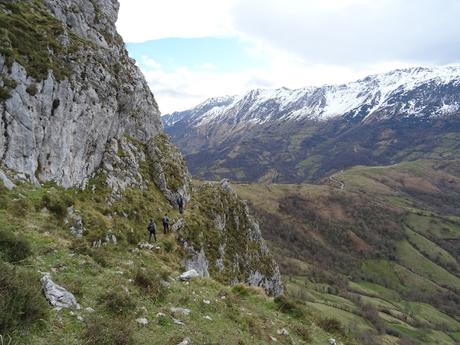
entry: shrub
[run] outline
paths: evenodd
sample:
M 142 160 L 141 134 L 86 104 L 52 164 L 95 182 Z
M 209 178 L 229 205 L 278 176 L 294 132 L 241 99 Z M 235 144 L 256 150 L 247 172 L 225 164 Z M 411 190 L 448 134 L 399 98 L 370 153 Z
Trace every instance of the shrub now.
M 160 301 L 165 297 L 167 293 L 167 289 L 163 281 L 161 273 L 154 272 L 150 270 L 145 270 L 139 269 L 136 273 L 134 278 L 134 282 L 137 286 L 151 297 L 156 301 Z
M 26 91 L 29 95 L 34 96 L 37 94 L 38 90 L 37 85 L 35 83 L 31 83 L 33 84 L 28 85 L 26 89 Z
M 107 253 L 104 247 L 100 248 L 93 248 L 89 247 L 88 243 L 82 239 L 75 239 L 72 243 L 70 248 L 76 253 L 89 256 L 98 264 L 102 267 L 107 267 L 110 265 Z
M 72 201 L 65 193 L 60 193 L 56 190 L 50 190 L 43 196 L 42 200 L 43 206 L 47 208 L 51 212 L 56 215 L 58 219 L 63 220 L 67 213 L 67 208 L 72 205 Z
M 304 342 L 309 343 L 312 341 L 311 333 L 307 327 L 303 325 L 297 325 L 294 330 L 294 331 Z
M 246 323 L 249 333 L 253 336 L 257 338 L 261 338 L 263 334 L 262 326 L 259 320 L 258 319 L 254 317 L 249 315 L 245 315 L 242 320 Z
M 340 321 L 334 318 L 325 318 L 323 319 L 322 319 L 318 322 L 318 326 L 324 330 L 329 333 L 337 333 L 342 334 L 344 333 L 342 325 Z
M 104 250 L 100 248 L 90 248 L 92 249 L 88 249 L 87 254 L 98 264 L 102 267 L 109 267 L 110 265 L 105 250 Z
M 29 199 L 23 198 L 18 198 L 20 199 L 15 199 L 7 202 L 9 203 L 8 208 L 7 206 L 8 213 L 18 218 L 24 218 L 33 207 Z
M 11 331 L 31 326 L 40 320 L 46 319 L 48 312 L 48 305 L 41 292 L 41 286 L 39 280 L 39 276 L 34 272 L 11 266 L 5 263 L 0 262 L 0 334 L 6 334 Z
M 232 292 L 242 297 L 245 297 L 250 295 L 250 289 L 246 286 L 241 284 L 237 284 L 232 287 Z
M 296 306 L 295 302 L 291 301 L 288 297 L 284 296 L 279 296 L 274 299 L 274 301 L 278 310 L 282 312 L 290 315 L 296 318 L 301 318 L 305 315 L 304 314 L 303 310 Z
M 91 208 L 86 208 L 82 210 L 82 219 L 84 224 L 87 231 L 84 235 L 85 239 L 90 242 L 101 240 L 105 238 L 110 227 L 110 221 L 102 214 L 95 209 Z
M 133 327 L 124 319 L 107 319 L 98 317 L 94 317 L 88 320 L 87 326 L 83 334 L 83 345 L 90 345 L 96 344 L 100 345 L 129 345 L 134 344 L 133 333 Z
M 31 250 L 30 245 L 24 238 L 19 238 L 10 232 L 4 231 L 0 231 L 0 258 L 8 262 L 12 263 L 16 263 L 23 260 L 32 254 Z
M 163 241 L 163 245 L 165 252 L 170 253 L 173 251 L 174 247 L 174 243 L 170 241 L 165 241 L 164 243 Z
M 403 338 L 398 341 L 398 345 L 419 345 L 419 343 L 412 339 L 405 337 Z
M 133 230 L 129 230 L 126 235 L 127 239 L 127 242 L 132 245 L 137 245 L 143 238 L 141 234 Z M 147 234 L 147 232 L 144 233 Z M 143 235 L 146 236 L 148 235 Z
M 99 303 L 103 305 L 108 311 L 114 314 L 121 316 L 128 315 L 134 311 L 136 307 L 136 304 L 129 294 L 121 289 L 117 289 L 115 290 L 111 290 L 107 292 L 103 295 L 99 297 Z

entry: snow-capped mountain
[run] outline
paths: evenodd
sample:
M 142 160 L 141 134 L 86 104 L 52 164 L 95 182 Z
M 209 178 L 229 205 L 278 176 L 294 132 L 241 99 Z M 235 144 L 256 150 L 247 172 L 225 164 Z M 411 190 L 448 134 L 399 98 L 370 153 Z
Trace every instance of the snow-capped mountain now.
M 194 120 L 194 126 L 206 125 L 214 121 L 231 121 L 235 123 L 246 121 L 254 123 L 262 123 L 273 120 L 297 120 L 305 118 L 323 120 L 344 115 L 365 119 L 380 111 L 385 111 L 387 117 L 394 115 L 396 110 L 401 116 L 420 116 L 429 117 L 452 114 L 460 110 L 460 66 L 449 66 L 432 68 L 416 68 L 397 70 L 388 73 L 370 76 L 351 83 L 340 85 L 327 85 L 320 87 L 310 87 L 291 90 L 287 88 L 282 88 L 273 90 L 265 89 L 253 90 L 241 96 L 228 96 L 209 99 L 191 110 L 171 114 L 164 117 L 165 124 L 169 127 L 182 120 Z M 401 107 L 394 108 L 397 103 Z
M 272 90 L 253 90 L 243 95 L 211 98 L 192 109 L 163 116 L 163 121 L 167 131 L 188 156 L 193 170 L 195 159 L 199 160 L 201 165 L 209 163 L 212 167 L 211 173 L 200 170 L 197 174 L 208 177 L 235 177 L 227 164 L 229 160 L 243 162 L 249 157 L 242 144 L 252 142 L 251 153 L 257 140 L 267 141 L 267 133 L 270 133 L 270 142 L 264 144 L 266 148 L 283 138 L 295 137 L 297 147 L 311 152 L 315 146 L 306 144 L 310 135 L 320 135 L 319 128 L 329 133 L 322 137 L 323 141 L 337 139 L 343 130 L 356 130 L 366 125 L 375 127 L 393 121 L 413 124 L 408 130 L 421 123 L 443 120 L 449 122 L 460 118 L 460 66 L 447 66 L 430 68 L 413 68 L 397 70 L 383 74 L 373 75 L 357 81 L 341 85 L 329 85 L 296 89 L 283 88 Z M 292 145 L 286 147 L 281 143 L 277 143 L 285 149 L 275 148 L 265 150 L 271 158 L 275 152 L 282 154 L 291 154 L 285 160 L 294 159 L 297 155 Z M 241 174 L 243 180 L 253 173 L 244 170 Z M 274 170 L 270 166 L 266 166 L 265 172 Z M 257 174 L 253 177 L 258 179 L 266 175 Z M 251 157 L 257 162 L 262 161 L 259 157 Z M 208 161 L 215 154 L 215 162 Z M 293 167 L 298 173 L 299 167 Z M 276 176 L 280 173 L 276 168 Z M 396 138 L 400 143 L 402 138 Z M 305 176 L 304 170 L 300 175 Z

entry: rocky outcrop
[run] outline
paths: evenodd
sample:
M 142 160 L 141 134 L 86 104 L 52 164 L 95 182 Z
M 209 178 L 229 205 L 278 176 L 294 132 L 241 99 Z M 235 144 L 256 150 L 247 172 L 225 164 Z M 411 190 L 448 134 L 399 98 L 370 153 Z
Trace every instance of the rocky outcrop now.
M 6 189 L 11 190 L 15 187 L 14 183 L 10 180 L 2 170 L 0 170 L 0 180 L 2 181 L 3 185 Z
M 115 25 L 119 5 L 117 0 L 26 0 L 0 2 L 0 20 L 12 27 L 19 25 L 31 35 L 26 37 L 15 36 L 17 31 L 0 27 L 0 167 L 11 173 L 14 178 L 26 179 L 37 184 L 51 180 L 64 187 L 79 186 L 103 197 L 107 205 L 113 206 L 124 197 L 128 188 L 148 193 L 160 191 L 172 206 L 178 207 L 178 198 L 187 206 L 199 205 L 191 213 L 193 219 L 178 223 L 174 230 L 190 244 L 185 260 L 185 266 L 191 272 L 202 277 L 212 276 L 226 283 L 243 282 L 264 287 L 270 294 L 278 295 L 282 292 L 278 268 L 261 237 L 257 223 L 250 217 L 246 206 L 227 183 L 202 185 L 192 201 L 191 178 L 182 155 L 163 132 L 158 106 L 143 76 L 128 55 L 121 38 L 116 31 Z M 67 224 L 75 236 L 84 237 L 93 230 L 88 209 L 79 216 L 78 204 L 68 208 Z M 104 223 L 91 243 L 94 248 L 118 243 L 118 239 Z M 44 277 L 44 284 L 67 296 L 59 286 L 54 286 L 49 277 Z M 3 184 L 12 188 L 7 177 L 0 174 Z M 109 221 L 110 213 L 99 218 Z
M 67 209 L 67 215 L 65 220 L 65 224 L 69 225 L 71 234 L 75 236 L 76 237 L 81 238 L 85 232 L 86 231 L 83 222 L 82 218 L 78 211 L 77 212 L 73 206 L 72 206 Z
M 16 16 L 27 15 L 31 31 L 42 36 L 36 38 L 48 43 L 50 49 L 41 49 L 39 44 L 31 45 L 35 51 L 30 51 L 30 58 L 14 59 L 20 48 L 16 43 L 21 38 L 13 37 L 14 33 L 2 32 L 10 46 L 6 49 L 0 49 L 0 67 L 2 99 L 0 103 L 0 164 L 35 181 L 53 180 L 64 186 L 81 185 L 100 165 L 107 146 L 113 144 L 112 140 L 127 136 L 146 142 L 162 130 L 158 106 L 134 60 L 130 59 L 121 39 L 115 29 L 118 7 L 117 0 L 47 0 L 43 1 L 2 3 L 0 10 L 4 11 L 18 9 L 8 19 L 13 21 Z M 35 30 L 34 26 L 45 25 L 42 31 Z
M 46 298 L 50 304 L 58 309 L 67 308 L 72 308 L 81 309 L 75 298 L 74 295 L 61 286 L 55 283 L 51 278 L 49 274 L 45 274 L 41 279 L 44 294 Z
M 128 187 L 134 187 L 145 191 L 148 182 L 145 178 L 142 173 L 141 165 L 147 161 L 146 155 L 142 147 L 142 143 L 136 143 L 132 140 L 125 137 L 117 139 L 113 138 L 107 147 L 103 160 L 102 169 L 106 178 L 107 185 L 111 189 L 114 196 L 120 197 L 122 192 Z
M 198 252 L 192 248 L 186 245 L 186 256 L 184 265 L 186 270 L 195 270 L 202 277 L 209 277 L 209 273 L 208 268 L 209 264 L 206 257 L 204 250 L 202 249 Z
M 155 184 L 165 197 L 173 206 L 178 207 L 177 200 L 181 197 L 185 204 L 191 199 L 191 178 L 184 160 L 181 154 L 174 145 L 172 145 L 168 137 L 163 134 L 158 134 L 146 143 L 127 136 L 117 139 L 113 138 L 107 147 L 103 157 L 101 170 L 106 177 L 107 186 L 112 190 L 112 195 L 116 198 L 121 197 L 123 191 L 129 187 L 145 190 L 149 187 L 149 183 Z
M 153 169 L 152 177 L 155 183 L 165 196 L 173 205 L 177 206 L 177 198 L 182 197 L 185 203 L 189 202 L 191 198 L 191 178 L 182 155 L 178 150 L 171 142 L 167 136 L 163 134 L 159 134 L 149 141 L 147 148 Z
M 204 183 L 195 190 L 191 206 L 196 210 L 196 215 L 189 219 L 179 233 L 184 239 L 187 252 L 186 263 L 187 269 L 192 269 L 206 271 L 214 278 L 229 284 L 244 283 L 255 286 L 260 286 L 268 293 L 276 296 L 284 293 L 279 268 L 262 237 L 259 225 L 250 214 L 247 206 L 237 195 L 226 179 L 225 180 L 219 183 Z

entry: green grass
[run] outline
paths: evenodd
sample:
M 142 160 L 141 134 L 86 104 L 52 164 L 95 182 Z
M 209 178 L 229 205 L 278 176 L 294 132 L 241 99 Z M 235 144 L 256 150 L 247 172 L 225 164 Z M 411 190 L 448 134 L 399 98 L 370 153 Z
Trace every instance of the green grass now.
M 395 291 L 384 287 L 380 285 L 364 281 L 360 282 L 349 282 L 349 288 L 353 291 L 355 291 L 361 294 L 380 298 L 388 300 L 397 301 L 401 299 L 400 295 Z
M 438 217 L 429 216 L 417 214 L 409 214 L 406 219 L 407 223 L 412 230 L 425 236 L 425 237 L 439 239 L 449 239 L 456 238 L 460 236 L 460 225 L 450 222 Z
M 400 278 L 396 272 L 394 268 L 394 264 L 386 260 L 368 260 L 363 262 L 361 270 L 365 279 L 372 282 L 377 284 L 382 285 L 391 289 L 396 290 L 401 286 L 401 282 Z
M 427 338 L 427 332 L 421 331 L 414 328 L 410 327 L 400 324 L 395 324 L 390 327 L 400 333 L 401 335 L 416 339 L 417 340 L 422 342 L 426 342 Z
M 278 338 L 278 344 L 305 344 L 303 337 L 310 336 L 312 344 L 322 345 L 331 337 L 336 337 L 346 344 L 355 344 L 348 335 L 329 334 L 314 324 L 321 315 L 313 315 L 303 302 L 278 303 L 258 289 L 244 287 L 245 295 L 212 279 L 199 279 L 186 284 L 174 279 L 182 272 L 183 250 L 177 243 L 174 233 L 165 236 L 159 233 L 158 251 L 136 250 L 137 241 L 147 240 L 146 223 L 151 215 L 161 216 L 167 210 L 173 222 L 179 216 L 154 185 L 149 184 L 146 191 L 127 189 L 120 199 L 108 203 L 109 191 L 101 175 L 89 180 L 87 190 L 63 189 L 53 184 L 37 187 L 21 182 L 11 192 L 0 186 L 0 227 L 9 234 L 8 246 L 17 238 L 30 244 L 30 256 L 21 259 L 21 264 L 32 272 L 50 272 L 53 280 L 73 293 L 83 308 L 74 315 L 67 310 L 57 311 L 47 307 L 48 314 L 39 323 L 42 327 L 28 328 L 27 338 L 13 332 L 15 344 L 54 345 L 62 344 L 83 345 L 91 341 L 140 345 L 163 344 L 177 344 L 189 335 L 196 344 L 220 344 L 224 333 L 228 345 L 255 344 L 267 344 L 272 336 Z M 204 186 L 203 194 L 198 194 L 185 213 L 186 220 L 203 229 L 213 221 L 206 212 L 210 207 L 216 191 L 223 193 L 219 188 Z M 66 222 L 66 210 L 70 204 L 82 216 L 85 232 L 82 239 L 74 238 Z M 117 236 L 118 242 L 98 248 L 92 247 L 92 241 L 104 238 L 108 230 Z M 236 214 L 245 206 L 236 199 L 221 197 Z M 170 307 L 191 308 L 191 316 L 173 316 Z M 237 248 L 245 238 L 236 241 L 228 236 L 228 250 Z M 150 321 L 146 327 L 139 326 L 134 320 L 139 317 L 145 317 Z M 275 332 L 283 327 L 289 331 L 290 336 L 280 336 Z M 180 318 L 186 325 L 180 326 L 173 324 L 173 317 Z M 88 323 L 77 320 L 77 315 L 87 319 Z M 163 317 L 157 318 L 157 313 L 165 313 Z M 94 313 L 87 311 L 88 307 L 94 308 Z M 239 218 L 241 227 L 245 219 Z M 205 304 L 202 300 L 209 300 L 211 304 Z
M 425 256 L 436 263 L 440 263 L 443 267 L 448 266 L 455 267 L 458 269 L 460 269 L 456 260 L 452 256 L 451 254 L 436 244 L 425 237 L 407 228 L 407 234 L 409 242 L 420 252 Z
M 347 328 L 356 327 L 360 331 L 372 329 L 368 322 L 356 314 L 352 313 L 327 305 L 319 303 L 314 303 L 308 302 L 307 305 L 308 305 L 327 317 L 334 318 L 341 322 L 343 326 Z
M 451 332 L 450 335 L 455 341 L 460 341 L 460 332 Z
M 397 323 L 403 326 L 407 336 L 419 338 L 424 335 L 427 344 L 435 344 L 438 337 L 440 343 L 449 344 L 445 330 L 454 331 L 460 328 L 456 319 L 455 302 L 449 307 L 449 300 L 454 300 L 455 291 L 459 288 L 459 279 L 456 275 L 458 264 L 455 254 L 455 240 L 460 234 L 459 204 L 460 196 L 457 189 L 446 187 L 445 181 L 458 181 L 459 162 L 414 161 L 383 167 L 356 167 L 335 175 L 335 179 L 345 182 L 345 189 L 339 193 L 336 184 L 328 180 L 318 185 L 240 184 L 237 188 L 242 197 L 249 200 L 251 206 L 261 219 L 262 229 L 274 250 L 284 272 L 290 275 L 287 284 L 288 293 L 309 303 L 318 304 L 329 311 L 330 316 L 338 309 L 345 314 L 342 320 L 350 320 L 361 312 L 363 305 L 370 305 L 379 311 L 379 317 L 388 328 Z M 366 253 L 357 255 L 349 265 L 357 269 L 345 272 L 341 265 L 349 250 L 345 251 L 341 243 L 334 242 L 334 237 L 348 229 L 343 225 L 352 218 L 352 231 L 363 239 L 365 233 L 355 231 L 364 223 L 375 234 L 377 225 L 368 221 L 375 216 L 377 208 L 362 212 L 369 204 L 383 206 L 382 221 L 389 218 L 396 219 L 396 225 L 392 225 L 397 233 L 394 242 L 390 241 Z M 336 221 L 335 231 L 327 232 L 327 225 L 318 221 L 323 216 Z M 374 338 L 383 344 L 396 344 L 399 340 L 389 335 Z M 366 205 L 356 203 L 356 199 L 368 201 Z M 334 255 L 341 258 L 328 265 Z M 387 208 L 395 212 L 391 215 L 386 213 Z
M 460 288 L 460 279 L 441 267 L 431 261 L 419 252 L 407 241 L 403 241 L 398 244 L 397 258 L 399 262 L 404 266 L 414 272 L 435 282 L 441 286 L 447 287 L 452 289 L 456 289 Z
M 409 308 L 410 312 L 416 319 L 420 319 L 433 326 L 433 328 L 445 328 L 449 330 L 456 330 L 460 329 L 460 322 L 449 316 L 441 312 L 429 304 L 416 302 L 409 302 Z

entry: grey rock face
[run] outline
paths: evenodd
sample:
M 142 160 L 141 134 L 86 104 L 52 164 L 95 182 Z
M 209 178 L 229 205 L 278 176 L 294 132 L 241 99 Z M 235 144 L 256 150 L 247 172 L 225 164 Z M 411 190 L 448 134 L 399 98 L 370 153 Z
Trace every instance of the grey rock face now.
M 2 170 L 0 170 L 0 179 L 5 187 L 6 188 L 9 190 L 12 190 L 15 186 Z
M 66 223 L 70 225 L 70 232 L 75 236 L 79 238 L 81 238 L 86 230 L 83 224 L 82 218 L 81 217 L 74 208 L 75 207 L 68 207 L 67 212 Z
M 146 156 L 143 150 L 129 141 L 126 137 L 118 139 L 113 138 L 108 145 L 103 160 L 102 168 L 107 178 L 107 184 L 112 190 L 112 192 L 116 197 L 128 187 L 135 187 L 143 190 L 147 188 L 145 180 L 140 171 L 140 164 L 146 161 Z
M 185 225 L 185 220 L 183 218 L 179 218 L 172 226 L 171 229 L 173 233 L 180 231 Z
M 178 207 L 177 200 L 181 196 L 185 204 L 189 202 L 191 198 L 191 178 L 182 155 L 177 149 L 169 140 L 167 136 L 159 134 L 147 143 L 148 154 L 153 168 L 153 177 L 155 183 L 165 196 L 174 206 Z
M 127 53 L 115 29 L 118 7 L 118 2 L 114 0 L 97 0 L 89 2 L 82 0 L 46 0 L 46 4 L 52 14 L 63 23 L 64 33 L 62 41 L 70 41 L 75 34 L 81 39 L 76 51 L 68 54 L 67 58 L 78 63 L 73 63 L 68 77 L 59 81 L 51 70 L 45 80 L 36 80 L 27 73 L 25 68 L 15 62 L 9 69 L 4 57 L 0 55 L 0 75 L 3 80 L 13 80 L 17 86 L 10 92 L 10 98 L 0 104 L 0 163 L 11 170 L 24 174 L 32 181 L 44 181 L 53 180 L 64 186 L 81 185 L 100 165 L 108 142 L 127 136 L 145 142 L 162 130 L 158 107 L 141 73 Z M 26 91 L 32 85 L 36 86 L 36 94 Z
M 49 303 L 53 306 L 59 309 L 66 308 L 74 308 L 81 309 L 75 298 L 73 294 L 69 292 L 64 288 L 60 286 L 53 282 L 49 274 L 45 274 L 41 279 L 44 294 Z
M 198 252 L 187 245 L 186 250 L 187 254 L 185 260 L 185 268 L 187 271 L 191 270 L 195 270 L 202 277 L 209 277 L 208 264 L 204 250 L 202 249 Z
M 259 225 L 250 214 L 247 206 L 238 196 L 227 180 L 223 180 L 219 183 L 206 183 L 198 187 L 196 191 L 196 197 L 200 204 L 200 209 L 204 210 L 203 216 L 207 218 L 209 222 L 201 233 L 192 228 L 193 224 L 188 221 L 180 232 L 186 242 L 184 246 L 187 253 L 185 263 L 187 269 L 192 268 L 200 272 L 208 272 L 211 276 L 230 284 L 245 283 L 250 285 L 262 287 L 268 294 L 276 296 L 284 293 L 279 268 L 262 237 Z

